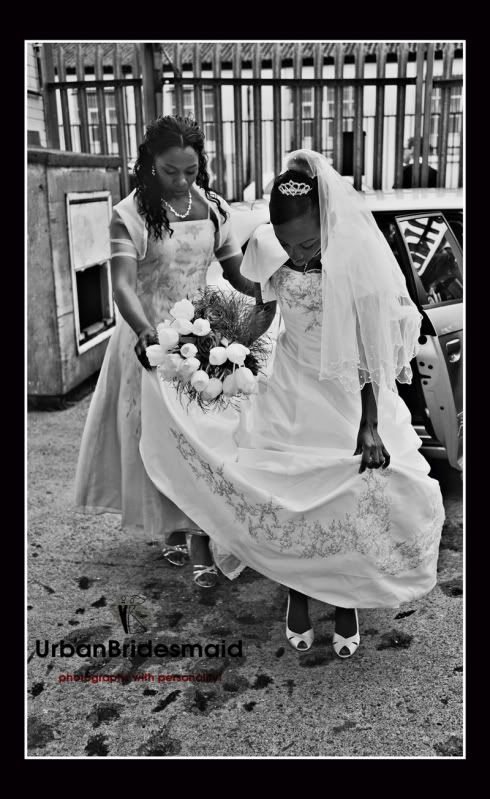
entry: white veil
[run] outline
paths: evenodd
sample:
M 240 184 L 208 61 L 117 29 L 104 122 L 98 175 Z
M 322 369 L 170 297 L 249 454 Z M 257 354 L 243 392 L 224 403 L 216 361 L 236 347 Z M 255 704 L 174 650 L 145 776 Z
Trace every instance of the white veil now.
M 321 337 L 321 358 L 319 379 L 337 379 L 349 392 L 358 392 L 366 382 L 371 382 L 377 396 L 380 388 L 387 388 L 396 392 L 396 380 L 403 383 L 412 382 L 410 362 L 416 354 L 422 316 L 409 296 L 404 277 L 387 241 L 379 229 L 364 200 L 348 182 L 331 167 L 323 155 L 306 148 L 289 153 L 285 169 L 295 169 L 317 178 L 320 208 L 323 315 Z M 244 257 L 242 272 L 248 277 L 266 287 L 271 274 L 287 259 L 285 252 L 278 242 L 273 243 L 269 230 L 264 238 L 268 244 L 261 254 L 260 238 Z M 266 292 L 265 300 L 272 297 Z

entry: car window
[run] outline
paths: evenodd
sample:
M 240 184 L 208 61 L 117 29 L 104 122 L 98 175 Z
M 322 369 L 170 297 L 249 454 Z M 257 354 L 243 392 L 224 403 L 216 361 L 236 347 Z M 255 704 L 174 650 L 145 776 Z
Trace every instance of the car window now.
M 376 221 L 379 227 L 386 239 L 399 263 L 401 262 L 401 254 L 398 247 L 396 227 L 390 219 L 381 217 L 376 217 Z
M 406 243 L 414 269 L 419 277 L 426 295 L 425 304 L 435 304 L 462 299 L 463 293 L 462 275 L 458 261 L 458 255 L 455 251 L 452 238 L 449 234 L 448 227 L 442 216 L 421 216 L 405 220 L 399 220 L 398 223 Z
M 448 222 L 450 227 L 456 238 L 462 250 L 463 248 L 463 221 L 461 212 L 449 211 L 445 211 L 444 215 Z

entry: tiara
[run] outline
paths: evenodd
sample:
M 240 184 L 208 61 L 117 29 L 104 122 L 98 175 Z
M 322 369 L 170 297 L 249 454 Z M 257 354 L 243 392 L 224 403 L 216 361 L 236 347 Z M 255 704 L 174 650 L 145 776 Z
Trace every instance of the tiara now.
M 280 184 L 278 188 L 281 193 L 290 196 L 300 196 L 308 194 L 312 190 L 311 186 L 305 183 L 300 183 L 290 180 L 289 182 Z

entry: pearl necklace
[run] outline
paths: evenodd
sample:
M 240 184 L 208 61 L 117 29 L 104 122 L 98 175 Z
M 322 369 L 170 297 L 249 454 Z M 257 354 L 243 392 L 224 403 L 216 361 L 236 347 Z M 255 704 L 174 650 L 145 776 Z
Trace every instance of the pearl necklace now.
M 169 208 L 170 211 L 177 217 L 181 219 L 185 219 L 190 213 L 192 206 L 192 201 L 193 203 L 192 196 L 189 189 L 188 200 L 188 204 L 186 212 L 182 214 L 176 211 L 171 204 L 162 198 L 162 204 Z

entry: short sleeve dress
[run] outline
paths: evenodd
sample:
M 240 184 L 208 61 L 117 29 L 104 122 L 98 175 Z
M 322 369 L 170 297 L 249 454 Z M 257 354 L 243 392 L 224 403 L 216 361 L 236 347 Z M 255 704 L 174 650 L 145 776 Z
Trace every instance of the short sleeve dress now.
M 87 418 L 81 444 L 75 481 L 75 503 L 78 511 L 86 513 L 121 512 L 123 526 L 144 531 L 145 537 L 173 543 L 172 533 L 186 531 L 203 532 L 176 504 L 157 489 L 146 473 L 139 451 L 141 431 L 141 378 L 143 369 L 134 352 L 137 336 L 119 313 L 116 326 L 107 348 Z M 231 230 L 229 208 L 220 196 L 221 207 L 229 213 L 225 221 L 215 205 L 202 195 L 208 205 L 208 215 L 205 219 L 172 223 L 173 236 L 165 235 L 159 240 L 148 234 L 143 217 L 138 213 L 134 191 L 113 208 L 125 227 L 138 255 L 136 291 L 149 321 L 155 326 L 166 318 L 173 304 L 184 297 L 192 298 L 206 283 L 207 270 L 213 260 L 223 260 L 242 252 Z

